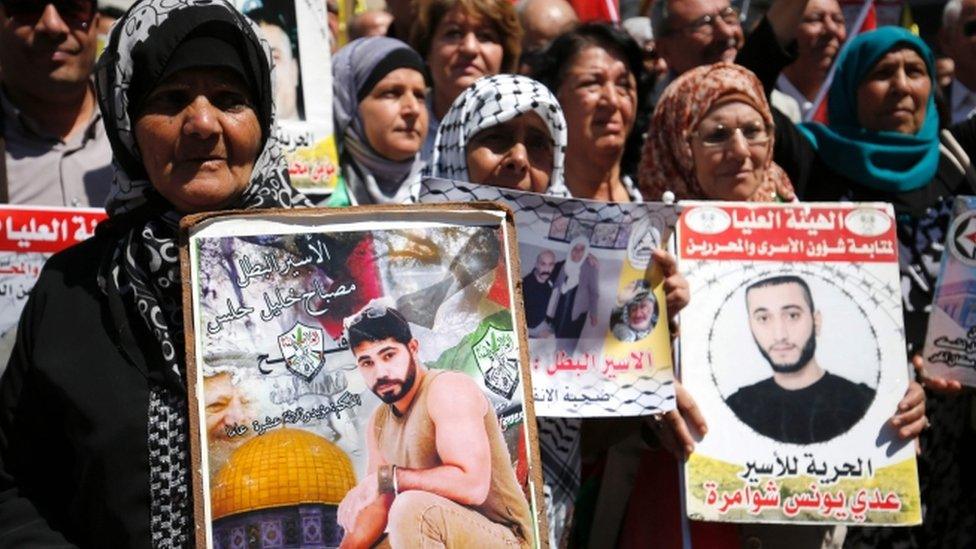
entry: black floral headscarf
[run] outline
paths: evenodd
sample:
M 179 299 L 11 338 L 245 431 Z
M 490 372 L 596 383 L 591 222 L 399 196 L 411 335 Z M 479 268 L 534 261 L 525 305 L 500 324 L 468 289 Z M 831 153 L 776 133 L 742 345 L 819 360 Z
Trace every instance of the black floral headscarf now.
M 134 111 L 163 75 L 172 54 L 183 41 L 193 35 L 217 33 L 231 40 L 247 73 L 263 137 L 263 145 L 254 164 L 249 183 L 233 207 L 242 209 L 307 206 L 309 201 L 290 186 L 284 152 L 277 139 L 273 100 L 271 50 L 259 36 L 257 27 L 225 0 L 144 0 L 134 4 L 112 30 L 107 48 L 95 68 L 99 103 L 112 148 L 115 177 L 107 208 L 110 219 L 100 229 L 118 239 L 111 253 L 103 258 L 98 282 L 110 301 L 122 302 L 126 317 L 139 316 L 159 345 L 159 359 L 150 356 L 149 448 L 152 531 L 153 546 L 181 546 L 193 538 L 187 455 L 185 369 L 183 337 L 180 270 L 177 237 L 181 214 L 155 190 L 148 178 L 134 134 Z

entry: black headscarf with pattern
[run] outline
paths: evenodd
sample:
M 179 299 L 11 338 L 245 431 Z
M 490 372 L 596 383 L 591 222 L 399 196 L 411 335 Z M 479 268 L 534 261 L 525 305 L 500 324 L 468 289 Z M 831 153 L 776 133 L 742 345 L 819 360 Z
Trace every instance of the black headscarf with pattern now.
M 113 28 L 107 46 L 96 67 L 96 86 L 104 124 L 112 146 L 115 178 L 107 209 L 110 219 L 98 228 L 117 239 L 112 252 L 102 259 L 98 282 L 110 301 L 121 301 L 127 317 L 140 317 L 159 346 L 159 358 L 150 357 L 149 445 L 152 534 L 153 546 L 178 546 L 190 541 L 192 528 L 187 459 L 185 365 L 183 338 L 181 284 L 178 248 L 178 227 L 182 214 L 154 189 L 146 173 L 134 133 L 135 118 L 139 105 L 166 74 L 168 65 L 181 45 L 190 38 L 221 39 L 237 56 L 228 62 L 241 68 L 251 89 L 264 140 L 245 191 L 229 208 L 250 209 L 309 205 L 307 200 L 290 186 L 284 152 L 276 137 L 270 48 L 259 36 L 257 27 L 225 0 L 143 0 L 134 4 Z M 213 59 L 213 53 L 184 48 L 180 55 L 199 55 Z M 198 66 L 208 65 L 203 58 Z

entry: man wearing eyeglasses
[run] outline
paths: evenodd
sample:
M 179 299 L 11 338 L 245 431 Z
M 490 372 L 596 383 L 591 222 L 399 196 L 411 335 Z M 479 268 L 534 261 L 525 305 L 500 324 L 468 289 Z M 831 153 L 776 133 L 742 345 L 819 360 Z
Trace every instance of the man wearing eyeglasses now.
M 831 68 L 833 62 L 846 39 L 845 18 L 837 0 L 809 0 L 797 31 L 797 56 L 795 61 L 784 69 L 777 81 L 776 89 L 796 101 L 798 112 L 793 122 L 798 123 L 812 116 L 813 103 Z M 785 113 L 786 109 L 782 108 L 774 95 L 773 105 Z
M 345 321 L 347 340 L 359 371 L 368 387 L 385 405 L 378 406 L 366 423 L 367 475 L 342 499 L 336 518 L 346 533 L 340 547 L 373 547 L 386 530 L 391 547 L 526 547 L 531 545 L 531 517 L 528 504 L 518 484 L 495 411 L 474 381 L 463 373 L 428 369 L 418 358 L 419 345 L 402 313 L 376 300 Z
M 942 26 L 939 32 L 939 43 L 943 53 L 955 62 L 955 73 L 952 82 L 945 90 L 945 96 L 950 108 L 952 123 L 962 122 L 976 114 L 976 0 L 951 0 L 944 5 Z
M 807 0 L 776 0 L 746 41 L 744 34 L 739 10 L 727 0 L 657 0 L 652 10 L 652 23 L 658 53 L 668 63 L 669 75 L 658 87 L 662 90 L 675 77 L 695 67 L 723 61 L 740 63 L 754 71 L 767 89 L 772 88 L 778 75 L 778 68 L 793 60 L 785 48 L 792 43 Z M 770 56 L 776 56 L 783 63 L 769 63 Z M 777 71 L 762 70 L 767 66 L 775 66 Z
M 75 207 L 104 205 L 112 180 L 111 149 L 101 122 L 91 77 L 97 45 L 97 16 L 95 0 L 0 0 L 0 135 L 4 144 L 4 168 L 0 175 L 0 201 L 16 204 L 49 205 Z

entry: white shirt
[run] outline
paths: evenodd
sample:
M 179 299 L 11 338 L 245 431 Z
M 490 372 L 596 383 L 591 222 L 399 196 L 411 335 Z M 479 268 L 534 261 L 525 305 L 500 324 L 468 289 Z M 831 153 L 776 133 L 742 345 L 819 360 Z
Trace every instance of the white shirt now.
M 805 95 L 799 91 L 785 75 L 780 74 L 777 79 L 775 89 L 795 100 L 799 108 L 800 116 L 800 120 L 794 120 L 795 123 L 806 121 L 814 107 L 813 102 L 807 99 Z
M 952 125 L 964 121 L 970 117 L 976 109 L 976 94 L 956 79 L 953 79 L 950 90 L 950 99 L 951 103 L 950 107 L 951 119 Z

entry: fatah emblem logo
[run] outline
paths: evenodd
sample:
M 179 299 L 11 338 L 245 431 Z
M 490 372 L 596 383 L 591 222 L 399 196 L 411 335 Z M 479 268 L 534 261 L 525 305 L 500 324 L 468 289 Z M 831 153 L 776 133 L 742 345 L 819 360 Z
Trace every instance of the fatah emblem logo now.
M 518 360 L 513 332 L 490 327 L 478 342 L 473 345 L 472 349 L 478 366 L 482 372 L 485 384 L 490 390 L 507 399 L 511 399 L 518 385 Z
M 950 247 L 952 254 L 965 264 L 971 266 L 976 266 L 976 211 L 961 214 L 952 224 L 950 228 Z
M 322 329 L 308 326 L 297 322 L 294 327 L 278 337 L 278 343 L 288 370 L 307 381 L 311 381 L 324 365 L 324 334 Z

